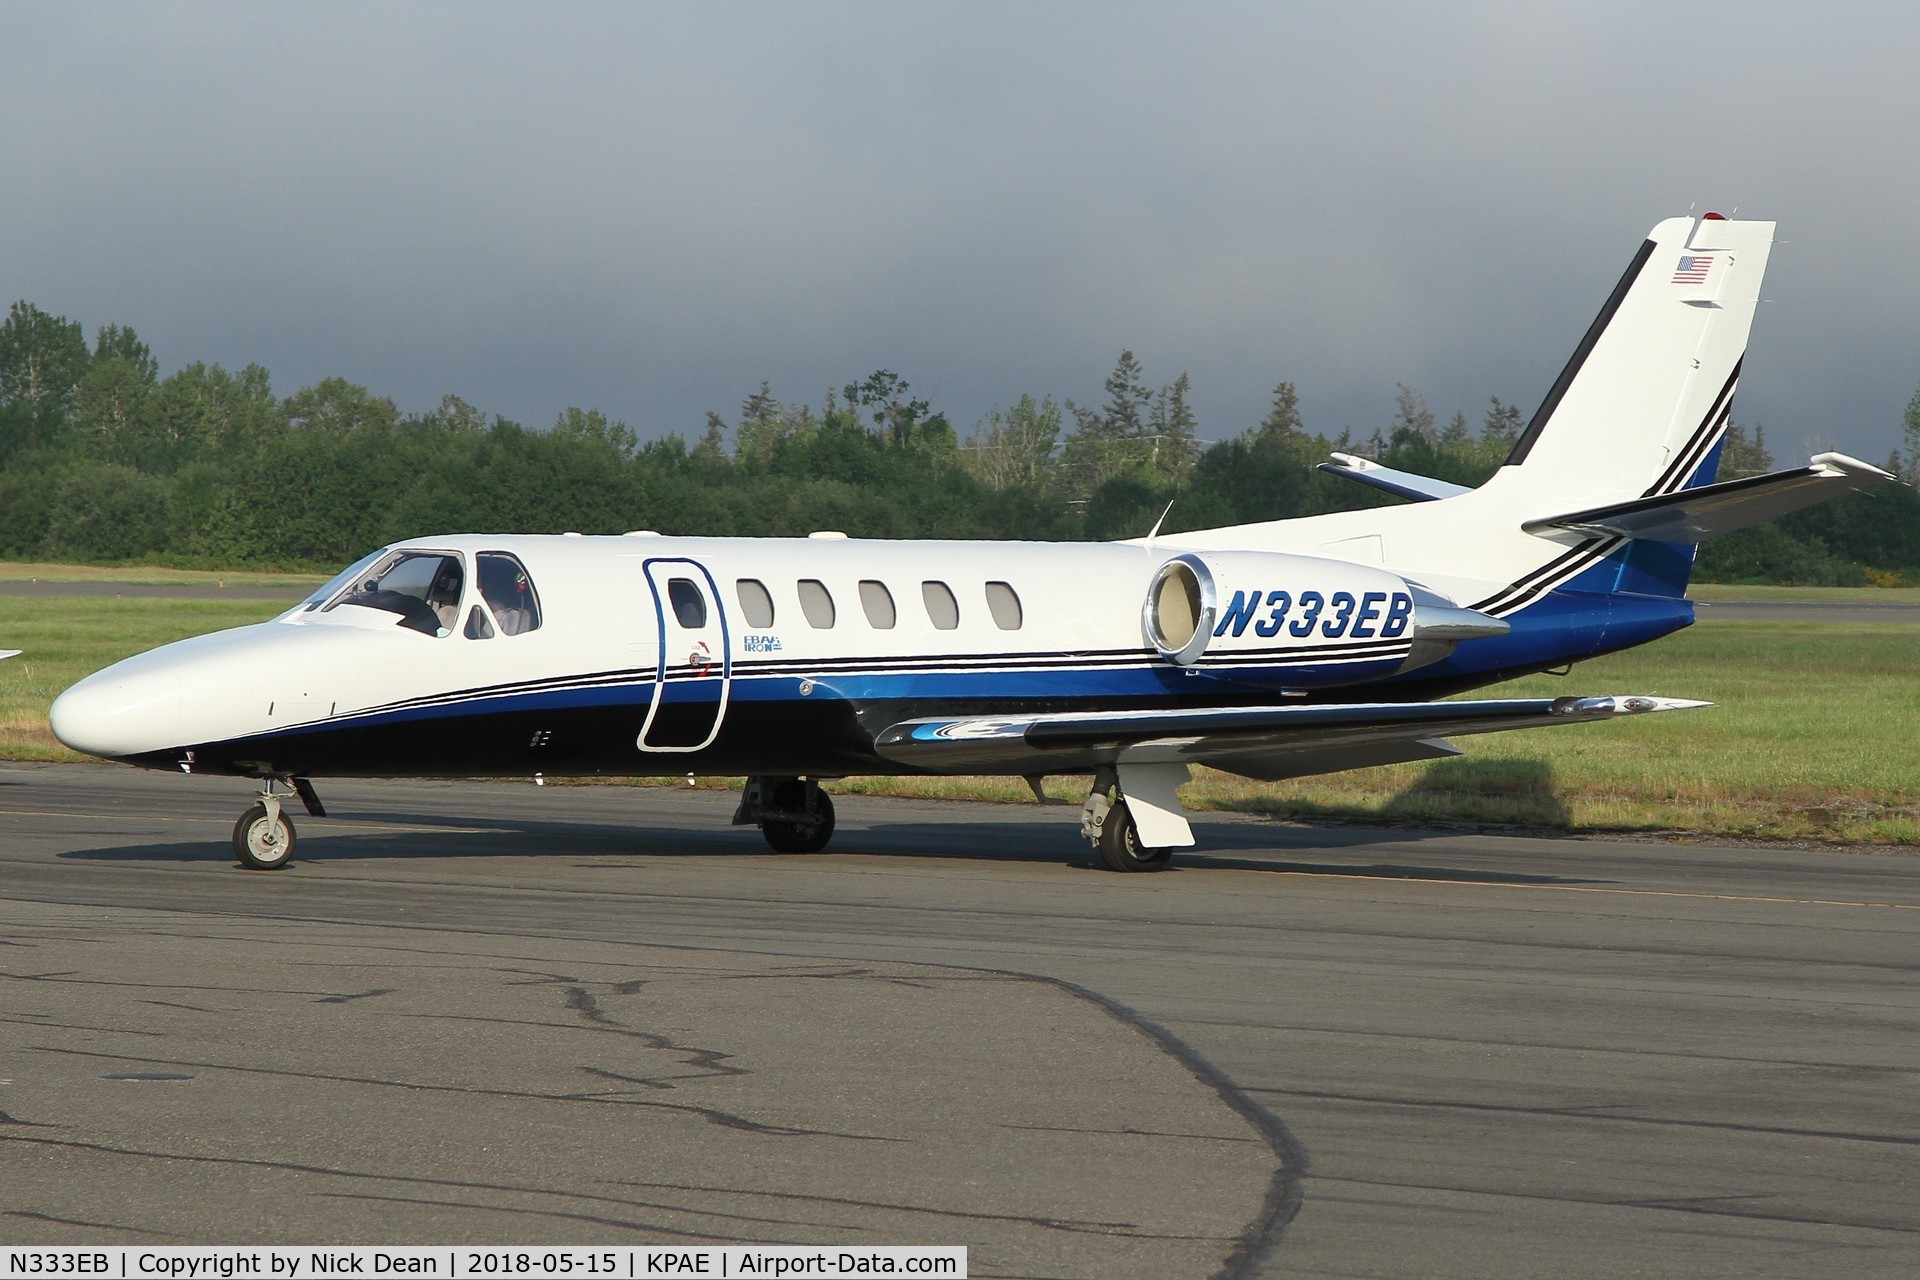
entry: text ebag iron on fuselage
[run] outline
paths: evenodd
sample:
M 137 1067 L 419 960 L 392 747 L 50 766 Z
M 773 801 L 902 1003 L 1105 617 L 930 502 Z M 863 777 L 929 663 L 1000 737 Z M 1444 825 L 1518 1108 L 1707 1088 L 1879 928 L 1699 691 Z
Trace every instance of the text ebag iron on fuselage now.
M 1773 232 L 1771 222 L 1671 218 L 1654 228 L 1500 471 L 1472 491 L 1340 455 L 1326 468 L 1414 500 L 1408 504 L 1106 544 L 863 541 L 828 535 L 789 539 L 471 535 L 419 539 L 381 549 L 279 619 L 154 649 L 81 680 L 53 704 L 54 733 L 78 751 L 150 767 L 261 778 L 262 792 L 234 829 L 235 852 L 252 868 L 285 866 L 296 840 L 282 797 L 322 814 L 312 777 L 682 774 L 747 776 L 735 822 L 758 824 L 776 850 L 818 850 L 833 832 L 832 806 L 818 779 L 874 773 L 1093 775 L 1081 829 L 1114 870 L 1153 870 L 1194 840 L 1175 793 L 1194 762 L 1265 780 L 1457 754 L 1450 737 L 1703 706 L 1649 695 L 1440 701 L 1443 697 L 1652 640 L 1693 621 L 1684 593 L 1697 541 L 1893 477 L 1839 454 L 1776 475 L 1713 482 Z

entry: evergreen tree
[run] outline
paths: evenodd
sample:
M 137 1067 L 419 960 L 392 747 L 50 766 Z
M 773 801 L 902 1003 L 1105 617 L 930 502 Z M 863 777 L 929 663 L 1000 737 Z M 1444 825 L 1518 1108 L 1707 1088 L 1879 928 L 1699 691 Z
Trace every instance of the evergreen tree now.
M 1143 434 L 1141 407 L 1152 395 L 1142 382 L 1143 369 L 1130 350 L 1123 349 L 1115 366 L 1104 384 L 1108 397 L 1103 416 L 1105 435 L 1117 438 L 1134 438 Z
M 1490 398 L 1490 406 L 1483 420 L 1481 436 L 1483 442 L 1509 452 L 1518 441 L 1525 425 L 1525 420 L 1518 405 L 1503 402 L 1497 395 Z
M 1148 466 L 1151 453 L 1147 416 L 1152 410 L 1153 393 L 1142 383 L 1143 369 L 1130 350 L 1123 350 L 1104 384 L 1108 399 L 1103 409 L 1095 411 L 1068 400 L 1065 405 L 1074 418 L 1074 428 L 1064 443 L 1062 467 L 1078 500 L 1088 500 L 1108 482 L 1134 468 Z
M 1147 435 L 1153 444 L 1148 454 L 1148 466 L 1165 480 L 1178 483 L 1188 475 L 1198 452 L 1197 419 L 1187 402 L 1190 380 L 1184 371 L 1177 379 L 1154 396 L 1150 408 Z
M 726 424 L 718 414 L 710 410 L 706 414 L 705 428 L 701 438 L 693 450 L 694 455 L 705 459 L 722 460 L 726 457 L 725 437 L 726 433 Z
M 1737 423 L 1729 422 L 1724 438 L 1718 470 L 1718 478 L 1723 480 L 1743 478 L 1765 474 L 1774 470 L 1774 461 L 1765 444 L 1764 427 L 1756 425 L 1751 436 Z
M 1304 428 L 1294 383 L 1290 381 L 1281 381 L 1274 389 L 1269 411 L 1256 428 L 1256 435 L 1288 437 L 1303 434 Z
M 1390 428 L 1390 435 L 1406 430 L 1430 441 L 1435 438 L 1435 415 L 1418 392 L 1406 384 L 1396 383 L 1396 412 Z

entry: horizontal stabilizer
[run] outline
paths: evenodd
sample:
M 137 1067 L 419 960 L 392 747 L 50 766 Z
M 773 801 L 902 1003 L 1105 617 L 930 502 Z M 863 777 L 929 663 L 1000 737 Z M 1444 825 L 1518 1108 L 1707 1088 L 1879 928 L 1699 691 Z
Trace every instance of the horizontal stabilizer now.
M 19 655 L 21 651 L 17 650 L 0 650 L 0 660 L 4 660 Z
M 1354 455 L 1333 452 L 1330 461 L 1319 464 L 1317 469 L 1325 473 L 1343 476 L 1388 493 L 1418 501 L 1431 501 L 1455 496 L 1471 491 L 1466 487 L 1393 469 Z
M 1583 722 L 1708 705 L 1702 702 L 1641 696 L 1201 708 L 1175 711 L 1070 713 L 1023 716 L 919 719 L 898 723 L 879 734 L 874 749 L 886 760 L 935 773 L 1023 774 L 1085 772 L 1107 765 L 1205 763 L 1254 777 L 1281 778 L 1396 761 L 1435 758 L 1454 753 L 1444 737 Z
M 1735 480 L 1524 522 L 1524 531 L 1536 534 L 1564 532 L 1686 543 L 1696 543 L 1823 502 L 1851 490 L 1862 490 L 1897 479 L 1886 471 L 1842 454 L 1826 453 L 1815 456 L 1807 466 L 1761 476 Z

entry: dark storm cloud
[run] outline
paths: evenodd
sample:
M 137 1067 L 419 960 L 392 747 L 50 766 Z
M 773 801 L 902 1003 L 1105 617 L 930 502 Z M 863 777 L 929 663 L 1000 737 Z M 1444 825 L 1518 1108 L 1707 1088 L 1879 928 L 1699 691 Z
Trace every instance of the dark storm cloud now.
M 903 374 L 963 427 L 1026 391 L 1093 399 L 1121 346 L 1136 350 L 1154 383 L 1190 370 L 1205 432 L 1226 436 L 1258 420 L 1273 382 L 1295 379 L 1313 428 L 1367 432 L 1390 417 L 1396 381 L 1477 419 L 1490 394 L 1532 407 L 1649 225 L 1698 201 L 1783 223 L 1737 414 L 1788 454 L 1812 437 L 1883 458 L 1917 379 L 1913 175 L 1904 128 L 1920 106 L 1906 63 L 1920 24 L 1899 6 L 1824 13 L 1792 6 L 1207 6 L 874 5 L 802 7 L 10 6 L 3 11 L 0 290 L 88 323 L 132 323 L 170 366 L 194 359 L 266 364 L 281 392 L 338 373 L 421 410 L 449 392 L 518 420 L 545 425 L 563 405 L 597 406 L 650 434 L 699 431 L 705 408 L 729 412 L 763 377 L 794 401 L 886 366 Z

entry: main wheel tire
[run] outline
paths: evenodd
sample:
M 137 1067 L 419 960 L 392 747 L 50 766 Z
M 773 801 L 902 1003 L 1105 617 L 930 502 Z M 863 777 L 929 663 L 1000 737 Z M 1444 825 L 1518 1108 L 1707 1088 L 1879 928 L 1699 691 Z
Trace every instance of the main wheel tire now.
M 1162 871 L 1170 862 L 1173 851 L 1169 848 L 1145 848 L 1140 843 L 1136 824 L 1124 801 L 1120 800 L 1109 809 L 1101 829 L 1098 847 L 1103 861 L 1109 869 L 1122 872 Z
M 286 866 L 292 857 L 298 839 L 293 825 L 282 810 L 276 822 L 270 824 L 264 804 L 254 803 L 235 824 L 232 843 L 236 855 L 247 868 L 255 870 L 277 870 Z
M 815 787 L 813 791 L 818 803 L 805 819 L 766 819 L 760 824 L 763 835 L 773 850 L 785 853 L 812 853 L 822 850 L 831 838 L 836 824 L 831 796 Z M 794 782 L 781 786 L 772 794 L 772 808 L 790 811 L 799 809 L 805 802 L 805 783 Z

